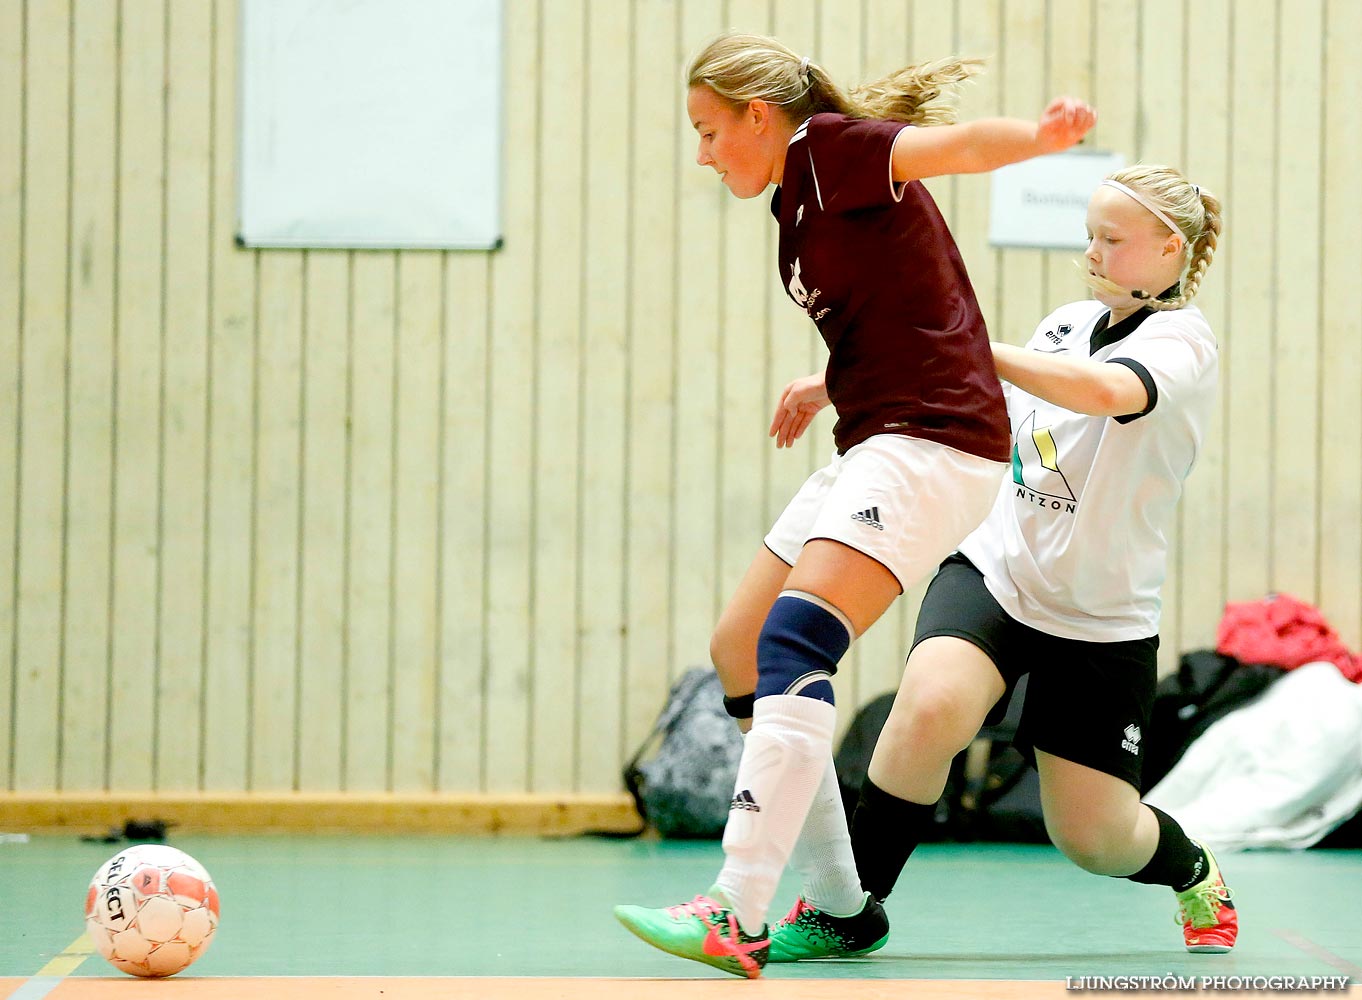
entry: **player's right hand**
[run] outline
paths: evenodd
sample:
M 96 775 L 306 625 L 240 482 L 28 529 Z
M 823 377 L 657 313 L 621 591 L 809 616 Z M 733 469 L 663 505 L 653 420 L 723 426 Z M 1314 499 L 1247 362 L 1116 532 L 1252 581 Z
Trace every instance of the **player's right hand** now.
M 1085 102 L 1071 97 L 1061 97 L 1052 101 L 1041 115 L 1037 128 L 1037 140 L 1047 152 L 1058 152 L 1069 148 L 1078 142 L 1093 126 L 1097 119 L 1097 112 Z
M 805 431 L 816 414 L 830 403 L 825 384 L 825 376 L 823 372 L 790 381 L 781 394 L 767 436 L 775 437 L 777 448 L 790 447 Z

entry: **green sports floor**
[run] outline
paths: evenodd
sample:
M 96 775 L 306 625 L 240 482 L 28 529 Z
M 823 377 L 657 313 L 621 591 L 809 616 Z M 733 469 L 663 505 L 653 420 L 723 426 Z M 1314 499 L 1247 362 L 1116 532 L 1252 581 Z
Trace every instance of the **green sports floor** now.
M 1267 977 L 1344 977 L 1362 984 L 1362 851 L 1251 852 L 1220 857 L 1242 921 L 1238 947 L 1229 955 L 1190 955 L 1183 948 L 1171 891 L 1083 873 L 1049 846 L 925 845 L 915 854 L 888 905 L 893 931 L 888 946 L 871 958 L 771 966 L 762 980 L 749 983 L 651 949 L 616 924 L 610 909 L 620 901 L 662 906 L 690 898 L 710 885 L 722 859 L 717 843 L 640 840 L 438 837 L 183 836 L 169 840 L 207 867 L 220 891 L 223 922 L 203 959 L 172 981 L 143 982 L 117 972 L 82 943 L 84 898 L 91 875 L 119 846 L 81 842 L 75 837 L 46 836 L 0 845 L 0 1000 L 157 997 L 375 997 L 699 997 L 744 987 L 777 997 L 1056 996 L 1082 977 L 1182 976 Z M 788 874 L 777 903 L 782 911 L 793 901 L 796 885 Z

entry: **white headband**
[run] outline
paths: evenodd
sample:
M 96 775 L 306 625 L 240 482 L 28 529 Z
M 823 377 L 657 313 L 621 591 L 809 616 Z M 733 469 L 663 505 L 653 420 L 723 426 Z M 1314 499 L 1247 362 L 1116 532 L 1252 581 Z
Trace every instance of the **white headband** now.
M 1106 186 L 1110 186 L 1122 192 L 1140 204 L 1153 214 L 1169 228 L 1173 233 L 1181 238 L 1186 242 L 1186 238 L 1179 226 L 1174 223 L 1167 215 L 1150 200 L 1140 193 L 1117 181 L 1105 178 L 1101 183 Z

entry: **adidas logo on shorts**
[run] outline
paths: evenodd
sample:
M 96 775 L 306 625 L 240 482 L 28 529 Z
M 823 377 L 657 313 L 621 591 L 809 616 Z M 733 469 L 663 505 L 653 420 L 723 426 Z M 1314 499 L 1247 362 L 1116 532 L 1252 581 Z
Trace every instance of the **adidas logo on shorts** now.
M 862 522 L 881 531 L 884 531 L 884 524 L 880 521 L 878 507 L 874 506 L 865 510 L 851 515 L 852 520 Z

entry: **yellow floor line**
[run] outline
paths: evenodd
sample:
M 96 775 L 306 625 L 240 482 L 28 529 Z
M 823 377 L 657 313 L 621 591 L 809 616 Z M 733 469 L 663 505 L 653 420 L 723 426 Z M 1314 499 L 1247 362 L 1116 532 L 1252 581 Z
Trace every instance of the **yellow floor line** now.
M 62 980 L 73 972 L 91 955 L 96 952 L 92 939 L 84 932 L 61 952 L 49 961 L 31 978 L 10 995 L 9 1000 L 39 1000 L 51 992 Z

